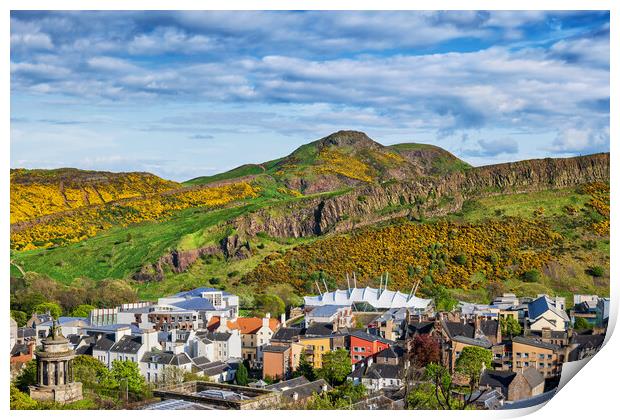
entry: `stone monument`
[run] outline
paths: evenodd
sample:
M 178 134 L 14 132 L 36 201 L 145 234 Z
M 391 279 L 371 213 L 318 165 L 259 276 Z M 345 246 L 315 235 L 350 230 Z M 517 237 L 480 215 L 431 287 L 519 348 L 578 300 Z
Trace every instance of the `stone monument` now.
M 63 336 L 60 328 L 54 320 L 48 336 L 42 340 L 42 347 L 38 348 L 35 353 L 37 364 L 37 385 L 29 387 L 31 397 L 36 400 L 43 401 L 53 401 L 61 403 L 69 403 L 83 399 L 82 392 L 82 384 L 73 380 L 73 374 L 72 363 L 76 353 L 69 347 L 69 341 Z

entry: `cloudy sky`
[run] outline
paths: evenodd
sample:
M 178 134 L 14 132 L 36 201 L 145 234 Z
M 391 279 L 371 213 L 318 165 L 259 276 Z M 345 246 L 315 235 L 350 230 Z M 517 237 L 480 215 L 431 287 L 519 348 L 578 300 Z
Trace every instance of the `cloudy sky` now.
M 437 144 L 475 165 L 548 156 L 570 156 L 609 150 L 609 13 L 603 12 L 79 12 L 11 12 L 11 166 L 34 168 L 72 167 L 116 171 L 145 170 L 176 181 L 223 171 L 244 163 L 267 161 L 287 154 L 300 145 L 341 129 L 362 130 L 383 144 L 411 141 Z

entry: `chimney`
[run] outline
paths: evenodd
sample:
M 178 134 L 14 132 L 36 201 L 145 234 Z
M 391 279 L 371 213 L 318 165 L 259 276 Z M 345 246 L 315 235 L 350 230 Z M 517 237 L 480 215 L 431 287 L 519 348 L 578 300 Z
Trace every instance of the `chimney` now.
M 286 317 L 285 313 L 282 313 L 280 317 L 280 322 L 282 327 L 286 327 Z
M 541 334 L 543 339 L 550 339 L 551 337 L 551 332 L 550 328 L 543 328 L 542 330 L 542 334 Z
M 262 318 L 262 326 L 267 328 L 269 327 L 270 319 L 269 313 L 268 312 L 264 318 Z
M 322 390 L 322 392 L 327 392 L 328 388 L 327 384 L 325 383 L 324 383 L 321 388 Z
M 293 392 L 292 397 L 293 401 L 298 401 L 299 394 L 297 392 Z
M 338 319 L 335 319 L 332 323 L 332 332 L 336 333 L 338 330 Z

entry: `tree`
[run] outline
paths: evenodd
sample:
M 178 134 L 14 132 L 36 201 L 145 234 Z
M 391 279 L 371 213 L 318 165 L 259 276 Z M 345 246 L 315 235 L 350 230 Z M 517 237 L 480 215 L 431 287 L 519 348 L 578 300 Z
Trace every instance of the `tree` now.
M 102 362 L 90 356 L 84 355 L 78 355 L 73 360 L 73 373 L 76 382 L 81 382 L 85 387 L 102 386 L 109 388 L 116 388 L 117 384 L 111 378 L 110 372 Z
M 299 365 L 293 375 L 294 377 L 303 376 L 310 381 L 316 380 L 317 375 L 311 363 L 307 359 L 306 355 L 303 353 L 301 353 Z
M 37 402 L 31 398 L 28 394 L 20 391 L 15 385 L 11 384 L 10 387 L 10 410 L 33 410 L 38 408 Z
M 482 394 L 480 393 L 475 399 L 473 396 L 474 391 L 478 389 L 481 375 L 483 371 L 491 366 L 492 360 L 492 351 L 480 347 L 472 346 L 464 348 L 456 362 L 455 371 L 463 375 L 468 378 L 469 386 L 469 394 L 464 398 L 463 405 L 463 409 L 465 409 L 479 399 Z
M 237 385 L 246 386 L 248 383 L 249 378 L 248 371 L 246 367 L 243 363 L 241 363 L 238 368 L 236 372 L 235 380 Z
M 533 269 L 531 270 L 525 271 L 523 274 L 523 280 L 527 282 L 538 282 L 540 279 L 540 273 L 537 269 Z
M 454 262 L 455 262 L 460 265 L 465 265 L 467 262 L 467 256 L 464 254 L 458 254 L 453 258 Z
M 24 392 L 28 392 L 28 387 L 37 384 L 37 363 L 34 359 L 27 362 L 19 374 L 15 379 L 14 384 L 20 391 Z
M 269 294 L 265 294 L 257 296 L 256 302 L 257 308 L 262 315 L 270 313 L 272 317 L 278 317 L 285 312 L 285 304 L 283 300 L 278 296 Z
M 292 285 L 285 283 L 279 283 L 270 286 L 266 289 L 266 293 L 274 295 L 280 297 L 284 302 L 286 307 L 297 307 L 303 305 L 303 298 L 300 297 Z
M 76 317 L 89 317 L 92 310 L 97 309 L 93 306 L 88 304 L 81 304 L 72 310 L 71 315 L 71 316 Z
M 433 383 L 430 383 L 422 383 L 414 387 L 407 396 L 407 409 L 418 410 L 436 410 L 443 409 L 439 403 L 435 393 L 436 388 L 435 388 Z
M 575 320 L 574 326 L 573 327 L 574 329 L 579 331 L 588 329 L 591 327 L 587 320 L 581 317 L 577 317 Z
M 177 385 L 184 382 L 185 376 L 185 371 L 177 366 L 167 365 L 162 370 L 159 380 L 160 384 L 166 386 Z
M 125 386 L 128 392 L 141 397 L 144 393 L 146 385 L 144 377 L 141 374 L 137 363 L 130 361 L 113 360 L 112 364 L 111 375 L 122 390 Z
M 39 304 L 34 307 L 34 312 L 39 314 L 48 313 L 55 319 L 58 319 L 62 314 L 62 308 L 57 303 L 53 302 L 45 302 Z
M 24 326 L 28 319 L 27 315 L 25 312 L 17 310 L 11 310 L 10 312 L 12 317 L 15 321 L 19 327 L 20 327 Z
M 425 376 L 426 380 L 430 381 L 433 387 L 432 390 L 434 399 L 420 394 L 416 395 L 414 394 L 413 400 L 408 403 L 413 403 L 413 407 L 420 404 L 423 404 L 432 406 L 436 404 L 436 408 L 444 410 L 448 410 L 456 408 L 456 402 L 452 397 L 452 391 L 453 385 L 452 378 L 447 368 L 437 363 L 431 363 L 425 367 Z M 424 392 L 424 389 L 418 389 L 418 393 Z
M 508 336 L 512 339 L 515 336 L 521 335 L 522 328 L 520 324 L 517 319 L 511 316 L 510 316 L 500 318 L 500 323 L 502 335 Z
M 413 355 L 413 363 L 418 367 L 424 367 L 431 363 L 438 363 L 440 358 L 440 350 L 438 341 L 427 334 L 420 334 L 414 338 L 412 351 Z
M 322 355 L 322 367 L 318 371 L 318 377 L 325 379 L 331 386 L 342 384 L 346 377 L 351 371 L 351 360 L 348 352 L 342 348 L 337 350 L 328 352 Z
M 589 267 L 587 271 L 588 274 L 594 277 L 602 277 L 605 273 L 605 271 L 603 267 L 599 266 L 591 266 L 593 267 Z
M 351 406 L 365 397 L 367 392 L 366 388 L 361 384 L 354 385 L 350 382 L 347 381 L 329 392 L 324 392 L 320 394 L 315 394 L 310 400 L 305 409 L 320 410 L 330 410 L 351 408 Z

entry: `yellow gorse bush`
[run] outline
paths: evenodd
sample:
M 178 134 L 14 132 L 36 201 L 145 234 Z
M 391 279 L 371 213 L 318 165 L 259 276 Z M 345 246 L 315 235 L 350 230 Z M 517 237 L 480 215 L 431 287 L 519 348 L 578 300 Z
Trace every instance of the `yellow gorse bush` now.
M 99 232 L 115 225 L 125 226 L 130 224 L 161 219 L 177 211 L 192 207 L 218 207 L 240 199 L 256 197 L 260 190 L 245 182 L 241 182 L 211 188 L 207 187 L 181 190 L 160 194 L 153 194 L 147 197 L 124 200 L 97 206 L 83 207 L 41 223 L 34 223 L 24 228 L 11 233 L 11 248 L 18 250 L 26 250 L 49 247 L 54 245 L 78 242 L 93 236 Z
M 390 273 L 390 286 L 394 289 L 408 289 L 418 279 L 430 274 L 434 282 L 449 287 L 472 288 L 471 277 L 477 273 L 482 273 L 487 280 L 503 279 L 519 275 L 528 270 L 541 267 L 551 259 L 553 246 L 562 243 L 562 237 L 542 222 L 513 218 L 501 220 L 491 220 L 478 224 L 460 224 L 445 222 L 429 224 L 403 224 L 377 229 L 367 229 L 350 236 L 339 235 L 295 248 L 283 255 L 273 254 L 247 275 L 246 281 L 260 284 L 289 283 L 300 290 L 307 288 L 308 275 L 320 271 L 342 283 L 347 273 L 357 272 L 359 279 L 373 279 L 386 272 Z M 463 265 L 454 261 L 457 255 L 464 255 L 466 261 Z M 410 267 L 419 267 L 413 279 L 410 275 Z
M 324 163 L 318 167 L 318 172 L 332 173 L 342 175 L 349 178 L 369 182 L 373 181 L 372 171 L 370 167 L 360 160 L 354 157 L 342 153 L 336 150 L 330 149 L 324 149 L 319 152 L 319 157 Z
M 18 179 L 24 171 L 17 170 L 11 172 L 10 216 L 11 224 L 30 220 L 39 217 L 92 205 L 101 204 L 122 199 L 145 196 L 149 194 L 157 193 L 180 187 L 177 183 L 164 180 L 149 174 L 135 173 L 124 174 L 89 183 L 85 182 L 78 182 L 74 186 L 71 180 L 61 181 L 55 178 L 47 179 L 41 176 L 40 182 L 19 182 Z

